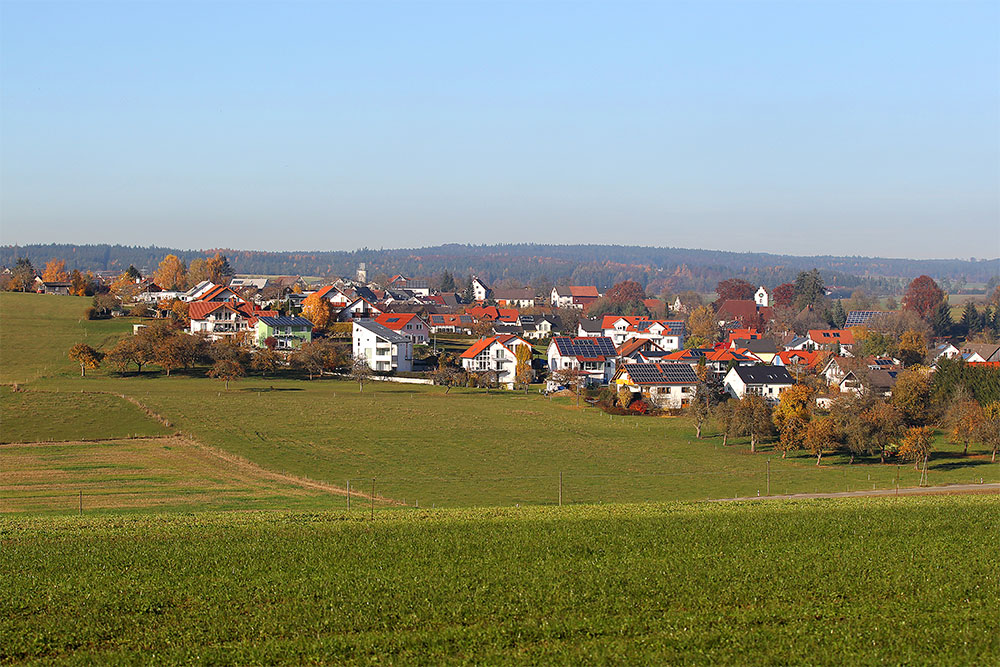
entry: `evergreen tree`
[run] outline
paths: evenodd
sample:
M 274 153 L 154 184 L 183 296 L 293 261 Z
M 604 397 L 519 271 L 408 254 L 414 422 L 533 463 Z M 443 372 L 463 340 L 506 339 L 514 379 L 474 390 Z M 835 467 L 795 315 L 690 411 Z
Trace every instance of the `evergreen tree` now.
M 846 321 L 846 313 L 843 307 L 841 300 L 838 299 L 835 303 L 833 308 L 831 317 L 836 328 L 840 329 L 843 328 Z
M 820 303 L 825 295 L 825 285 L 818 269 L 815 268 L 808 272 L 803 271 L 799 273 L 794 283 L 795 289 L 795 307 L 800 310 L 808 306 Z
M 967 336 L 981 329 L 981 321 L 978 311 L 973 303 L 970 301 L 965 305 L 960 323 L 962 332 Z
M 953 325 L 950 313 L 950 308 L 946 302 L 942 301 L 932 315 L 930 324 L 936 336 L 946 336 L 950 335 Z
M 134 265 L 130 265 L 128 269 L 125 273 L 133 282 L 137 279 L 141 279 L 141 274 L 138 270 Z

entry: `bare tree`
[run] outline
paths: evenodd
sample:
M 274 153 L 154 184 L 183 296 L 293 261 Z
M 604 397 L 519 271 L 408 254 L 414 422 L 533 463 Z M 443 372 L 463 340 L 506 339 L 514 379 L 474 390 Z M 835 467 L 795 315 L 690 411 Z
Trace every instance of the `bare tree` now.
M 363 389 L 365 382 L 370 380 L 373 376 L 372 370 L 368 363 L 367 359 L 363 356 L 356 356 L 352 361 L 349 374 L 352 379 L 359 384 L 359 393 L 363 393 Z

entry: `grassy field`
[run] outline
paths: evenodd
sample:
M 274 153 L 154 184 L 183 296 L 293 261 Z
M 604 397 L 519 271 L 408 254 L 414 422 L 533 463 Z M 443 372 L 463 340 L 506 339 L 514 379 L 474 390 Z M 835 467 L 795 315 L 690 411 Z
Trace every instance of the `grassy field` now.
M 69 350 L 75 343 L 84 342 L 98 349 L 109 349 L 120 336 L 131 331 L 133 319 L 129 318 L 90 321 L 84 317 L 84 311 L 93 302 L 91 298 L 4 292 L 0 296 L 0 383 L 26 382 L 44 375 L 79 375 L 79 366 L 66 357 Z
M 488 510 L 382 511 L 370 522 L 363 513 L 179 515 L 175 516 L 3 520 L 0 524 L 0 661 L 209 663 L 312 662 L 615 664 L 997 664 L 1000 660 L 1000 505 L 995 497 L 943 497 L 716 505 L 666 505 Z
M 123 413 L 110 420 L 108 406 L 87 406 L 80 389 L 129 395 L 158 413 L 190 439 L 237 454 L 267 470 L 345 487 L 348 482 L 368 490 L 374 476 L 378 494 L 410 506 L 453 506 L 546 504 L 558 502 L 560 473 L 564 504 L 690 500 L 774 493 L 839 491 L 891 487 L 899 474 L 901 486 L 916 486 L 920 475 L 910 466 L 868 464 L 847 466 L 843 456 L 828 456 L 819 468 L 804 452 L 782 460 L 766 451 L 751 456 L 743 440 L 722 448 L 719 436 L 697 441 L 686 418 L 611 418 L 595 409 L 577 409 L 569 399 L 546 399 L 540 395 L 460 389 L 381 383 L 370 383 L 362 395 L 353 383 L 323 380 L 245 378 L 226 391 L 221 382 L 204 377 L 204 368 L 166 378 L 156 371 L 119 378 L 101 370 L 80 379 L 73 363 L 49 349 L 73 344 L 86 299 L 1 293 L 2 333 L 11 328 L 6 317 L 16 306 L 49 309 L 48 326 L 30 343 L 48 351 L 21 363 L 19 374 L 34 377 L 28 389 L 60 392 L 47 408 L 57 412 L 35 414 L 16 401 L 30 401 L 33 393 L 0 396 L 3 440 L 120 438 L 132 434 L 161 435 L 158 425 L 122 402 Z M 959 447 L 939 439 L 928 472 L 930 484 L 1000 481 L 1000 464 L 990 464 L 985 456 L 960 457 Z M 206 502 L 205 508 L 229 507 L 229 498 L 221 496 L 218 503 Z M 329 498 L 317 498 L 316 509 L 328 509 Z M 117 323 L 120 335 L 128 323 Z
M 87 514 L 129 511 L 186 511 L 208 507 L 220 510 L 245 509 L 340 507 L 344 504 L 341 496 L 320 488 L 306 486 L 270 473 L 244 461 L 200 446 L 178 436 L 89 442 L 39 443 L 5 445 L 2 451 L 4 471 L 0 478 L 0 512 L 24 513 L 69 514 L 84 510 Z
M 169 429 L 143 412 L 139 407 L 116 395 L 72 392 L 66 391 L 58 392 L 24 391 L 15 393 L 6 389 L 0 390 L 0 411 L 3 421 L 0 431 L 0 443 L 46 441 L 64 441 L 84 439 L 107 439 L 137 436 L 153 436 L 169 434 Z

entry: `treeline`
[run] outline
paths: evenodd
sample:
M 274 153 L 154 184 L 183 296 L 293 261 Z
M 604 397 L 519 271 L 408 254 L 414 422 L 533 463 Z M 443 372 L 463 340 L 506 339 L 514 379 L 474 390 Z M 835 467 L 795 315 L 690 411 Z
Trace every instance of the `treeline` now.
M 482 246 L 456 244 L 414 249 L 361 249 L 350 251 L 269 252 L 225 249 L 183 250 L 150 246 L 44 244 L 0 247 L 0 265 L 12 266 L 23 256 L 40 266 L 52 258 L 65 259 L 69 267 L 85 271 L 123 271 L 132 264 L 145 274 L 151 273 L 166 255 L 173 254 L 186 263 L 221 252 L 227 255 L 235 271 L 242 274 L 330 276 L 352 276 L 361 261 L 366 263 L 370 276 L 382 273 L 428 277 L 447 271 L 456 275 L 475 274 L 492 283 L 510 279 L 525 284 L 592 284 L 604 289 L 625 280 L 634 280 L 655 293 L 685 290 L 711 291 L 719 281 L 734 277 L 770 287 L 793 280 L 800 271 L 818 267 L 829 287 L 847 289 L 861 287 L 880 294 L 898 292 L 913 275 L 926 274 L 956 284 L 987 281 L 1000 274 L 1000 260 L 919 260 L 829 256 L 813 257 L 691 249 L 606 245 L 552 245 L 518 244 Z

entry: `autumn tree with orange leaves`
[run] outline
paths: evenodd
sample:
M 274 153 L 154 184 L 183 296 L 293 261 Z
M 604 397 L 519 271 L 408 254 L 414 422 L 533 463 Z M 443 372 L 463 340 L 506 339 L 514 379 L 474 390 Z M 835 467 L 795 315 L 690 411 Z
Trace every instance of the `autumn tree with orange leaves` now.
M 46 282 L 69 282 L 69 274 L 66 269 L 66 264 L 64 260 L 58 259 L 53 259 L 46 263 L 42 276 L 42 280 Z
M 923 318 L 927 318 L 936 311 L 938 307 L 945 299 L 945 293 L 932 278 L 926 275 L 922 275 L 910 282 L 902 301 L 902 306 L 904 310 L 914 311 Z

